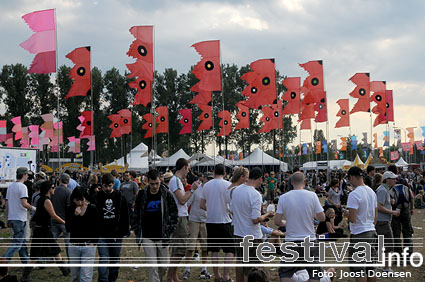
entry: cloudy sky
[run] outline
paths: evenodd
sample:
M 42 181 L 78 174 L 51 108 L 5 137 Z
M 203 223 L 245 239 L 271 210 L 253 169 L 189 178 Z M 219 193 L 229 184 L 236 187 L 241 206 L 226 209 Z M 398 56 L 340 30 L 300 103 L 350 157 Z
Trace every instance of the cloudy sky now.
M 336 100 L 346 98 L 355 85 L 347 80 L 356 72 L 371 72 L 371 80 L 387 80 L 387 89 L 393 89 L 394 96 L 396 127 L 419 127 L 425 125 L 425 30 L 425 1 L 333 0 L 267 0 L 263 1 L 225 0 L 206 1 L 194 0 L 159 0 L 155 1 L 137 0 L 74 1 L 68 0 L 15 0 L 1 2 L 0 32 L 2 39 L 0 46 L 0 65 L 20 62 L 29 65 L 33 56 L 17 45 L 31 36 L 31 31 L 20 17 L 26 13 L 37 10 L 56 8 L 58 31 L 59 64 L 72 65 L 64 56 L 76 47 L 92 45 L 92 62 L 104 71 L 116 66 L 123 72 L 126 64 L 133 61 L 125 55 L 133 38 L 127 30 L 134 25 L 155 25 L 155 61 L 157 70 L 162 71 L 169 66 L 184 73 L 199 60 L 199 56 L 190 46 L 195 42 L 214 39 L 221 39 L 222 63 L 244 65 L 261 58 L 276 58 L 276 68 L 286 76 L 308 76 L 297 64 L 319 59 L 324 61 L 325 85 L 328 95 L 328 107 L 330 138 L 347 135 L 350 129 L 332 129 L 337 121 L 336 114 L 338 110 Z M 370 119 L 368 113 L 357 113 L 351 118 L 352 125 L 351 132 L 360 135 L 364 131 L 370 132 Z M 381 146 L 384 125 L 380 125 L 373 130 L 379 133 Z M 301 139 L 306 142 L 310 141 L 310 132 L 304 132 Z M 420 140 L 422 132 L 419 128 L 415 131 L 416 140 Z M 325 129 L 325 124 L 319 124 L 318 128 Z M 354 99 L 350 98 L 350 108 L 354 103 Z

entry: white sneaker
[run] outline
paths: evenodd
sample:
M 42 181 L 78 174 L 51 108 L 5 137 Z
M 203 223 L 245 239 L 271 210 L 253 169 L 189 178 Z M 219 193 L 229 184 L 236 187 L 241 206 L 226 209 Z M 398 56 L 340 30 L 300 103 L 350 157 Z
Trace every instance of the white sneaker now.
M 187 280 L 188 279 L 190 275 L 190 271 L 188 271 L 186 270 L 183 275 L 182 279 L 185 280 Z
M 195 253 L 193 257 L 194 260 L 196 261 L 200 261 L 200 255 L 197 253 Z

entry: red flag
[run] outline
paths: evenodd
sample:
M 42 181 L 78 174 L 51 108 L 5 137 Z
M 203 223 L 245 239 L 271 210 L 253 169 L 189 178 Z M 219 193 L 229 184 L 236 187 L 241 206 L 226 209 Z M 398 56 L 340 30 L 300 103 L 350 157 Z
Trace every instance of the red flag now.
M 394 122 L 394 115 L 393 98 L 393 91 L 391 90 L 387 90 L 385 91 L 386 109 L 386 119 L 389 123 L 390 121 Z
M 401 143 L 402 149 L 402 150 L 406 152 L 411 151 L 412 147 L 412 143 L 408 142 L 404 142 L 406 143 Z
M 75 65 L 71 70 L 69 74 L 70 78 L 74 80 L 71 88 L 65 98 L 66 100 L 70 97 L 77 96 L 88 96 L 91 92 L 91 78 L 90 55 L 90 46 L 73 49 L 74 50 L 65 56 L 72 61 Z
M 231 124 L 231 115 L 229 111 L 225 110 L 218 113 L 218 117 L 222 120 L 219 123 L 219 127 L 221 128 L 220 133 L 216 136 L 228 136 L 231 132 L 232 129 Z
M 325 122 L 328 120 L 327 115 L 327 101 L 326 92 L 324 91 L 317 91 L 318 92 L 319 93 L 315 94 L 316 91 L 314 91 L 312 91 L 316 100 L 316 103 L 314 108 L 317 113 L 315 119 L 315 121 L 316 123 Z
M 310 119 L 315 118 L 314 104 L 312 103 L 310 104 L 302 104 L 301 107 L 301 113 L 299 119 L 300 120 Z
M 391 151 L 391 161 L 396 160 L 399 158 L 399 152 L 397 151 Z
M 242 91 L 242 95 L 247 96 L 249 100 L 244 101 L 244 105 L 250 108 L 257 109 L 264 105 L 270 105 L 274 103 L 277 99 L 276 89 L 275 66 L 274 59 L 262 59 L 251 63 L 250 67 L 252 71 L 245 73 L 241 78 L 248 83 L 248 86 Z
M 156 118 L 157 127 L 155 131 L 155 135 L 157 133 L 168 133 L 168 126 L 169 128 L 168 121 L 168 107 L 162 106 L 156 108 L 156 113 L 157 111 L 158 115 Z
M 311 130 L 311 119 L 303 119 L 305 120 L 301 120 L 301 124 L 300 129 L 303 130 Z
M 386 110 L 386 103 L 385 99 L 386 93 L 386 82 L 384 81 L 374 81 L 370 83 L 370 91 L 372 91 L 375 93 L 371 96 L 371 100 L 377 104 L 376 106 L 372 108 L 372 112 L 378 115 L 375 120 L 374 123 L 374 127 L 380 124 L 382 124 L 386 123 L 386 116 L 385 118 Z
M 249 128 L 249 108 L 243 105 L 243 101 L 241 101 L 236 104 L 239 110 L 237 116 L 238 122 L 234 130 L 238 130 L 244 128 Z
M 144 138 L 149 138 L 153 136 L 153 115 L 152 113 L 148 113 L 144 115 L 143 114 L 143 118 L 146 122 L 142 125 L 142 129 L 147 130 L 147 131 L 145 134 Z
M 356 73 L 356 74 L 348 80 L 352 81 L 356 85 L 355 89 L 348 95 L 352 96 L 354 98 L 358 99 L 356 103 L 350 113 L 352 114 L 356 112 L 369 112 L 370 110 L 370 77 L 369 73 Z
M 288 102 L 284 108 L 283 113 L 283 115 L 295 114 L 299 114 L 300 112 L 300 107 L 301 103 L 300 96 L 300 77 L 289 77 L 282 81 L 282 83 L 287 89 L 287 91 L 282 95 L 282 99 Z
M 182 117 L 179 121 L 179 123 L 183 125 L 183 127 L 179 133 L 180 135 L 183 134 L 189 133 L 190 135 L 192 132 L 192 122 L 191 109 L 182 109 L 180 110 L 179 111 L 180 115 L 182 115 Z
M 263 116 L 259 120 L 264 123 L 262 128 L 260 128 L 259 133 L 269 132 L 273 129 L 283 128 L 282 127 L 282 123 L 281 121 L 279 112 L 282 113 L 282 102 L 278 100 L 278 104 L 274 104 L 271 106 L 266 106 L 262 107 Z
M 132 115 L 130 110 L 126 109 L 121 109 L 123 110 L 118 111 L 118 113 L 121 117 L 120 122 L 120 131 L 122 135 L 125 134 L 130 134 L 132 130 L 132 124 L 131 119 L 132 121 Z
M 136 39 L 132 43 L 127 53 L 128 56 L 140 60 L 153 64 L 153 26 L 134 26 L 130 28 L 130 32 Z
M 127 77 L 136 79 L 128 84 L 130 87 L 137 90 L 133 103 L 133 105 L 143 104 L 147 108 L 151 102 L 151 86 L 153 79 L 153 26 L 134 26 L 130 28 L 130 32 L 136 39 L 132 43 L 126 55 L 136 58 L 136 62 L 131 64 L 126 65 L 130 72 L 130 73 Z
M 110 138 L 120 137 L 122 136 L 120 127 L 121 121 L 121 115 L 117 114 L 113 114 L 108 116 L 108 117 L 111 121 L 111 123 L 109 127 L 112 129 L 112 134 L 111 132 Z
M 335 126 L 335 128 L 346 127 L 350 126 L 350 122 L 349 105 L 349 99 L 341 99 L 337 101 L 337 103 L 340 107 L 340 109 L 337 114 L 337 117 L 340 117 Z
M 15 133 L 15 137 L 14 140 L 18 140 L 22 139 L 22 130 L 21 117 L 19 116 L 11 119 L 11 120 L 14 125 L 11 131 Z
M 415 141 L 415 145 L 417 149 L 417 150 L 422 151 L 423 151 L 424 147 L 423 146 L 423 141 Z
M 92 123 L 92 111 L 83 111 L 81 115 L 81 116 L 83 119 L 81 126 L 84 127 L 80 135 L 80 138 L 86 138 L 92 135 L 91 131 Z
M 220 40 L 214 40 L 212 41 L 205 41 L 196 43 L 192 45 L 195 49 L 202 57 L 200 61 L 196 64 L 192 72 L 200 81 L 191 88 L 191 91 L 195 92 L 212 91 L 221 91 L 222 87 L 221 83 L 220 58 Z
M 309 76 L 304 80 L 303 85 L 301 91 L 306 94 L 307 93 L 314 90 L 319 90 L 324 91 L 324 85 L 323 68 L 323 64 L 322 60 L 318 60 L 314 61 L 310 61 L 306 63 L 298 65 L 306 70 L 309 74 Z
M 210 103 L 212 100 L 212 92 L 210 91 L 202 91 L 196 95 L 189 103 L 192 104 L 202 104 L 206 105 Z
M 202 121 L 197 130 L 197 131 L 208 130 L 212 128 L 212 107 L 207 105 L 203 105 L 201 104 L 197 106 L 202 110 L 201 116 L 200 114 L 199 119 Z
M 56 73 L 56 40 L 55 13 L 53 8 L 48 10 L 37 11 L 21 16 L 24 20 L 35 33 L 27 40 L 19 45 L 31 53 L 35 53 L 36 55 L 27 73 Z

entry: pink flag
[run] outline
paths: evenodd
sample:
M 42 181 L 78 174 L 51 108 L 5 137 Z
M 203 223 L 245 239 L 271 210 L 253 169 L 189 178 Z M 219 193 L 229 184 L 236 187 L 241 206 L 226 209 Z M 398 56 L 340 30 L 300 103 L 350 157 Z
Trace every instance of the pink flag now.
M 41 116 L 44 121 L 45 122 L 41 125 L 41 129 L 45 132 L 43 136 L 43 138 L 53 138 L 53 133 L 54 128 L 53 123 L 53 115 L 54 114 L 51 113 L 42 115 Z M 47 143 L 48 145 L 48 142 Z
M 29 135 L 28 135 L 31 140 L 30 144 L 37 148 L 39 144 L 39 126 L 37 125 L 31 125 L 29 126 L 28 127 L 29 131 Z
M 95 151 L 95 136 L 93 135 L 94 136 L 89 136 L 88 139 L 89 139 L 88 146 L 89 146 L 87 150 L 88 151 Z
M 391 161 L 396 160 L 399 158 L 399 152 L 397 151 L 391 151 Z
M 407 143 L 401 143 L 401 144 L 403 151 L 410 151 L 412 147 L 412 144 L 409 142 L 405 142 Z
M 11 120 L 14 125 L 11 131 L 15 133 L 15 140 L 19 140 L 22 139 L 22 132 L 21 117 L 19 116 L 11 119 Z
M 69 147 L 68 152 L 76 153 L 80 153 L 80 138 L 75 138 L 73 135 L 72 137 L 68 137 L 69 142 L 68 145 Z
M 8 135 L 7 133 L 7 137 L 5 143 L 7 146 L 8 147 L 13 147 L 13 133 L 9 133 Z
M 7 120 L 0 120 L 0 142 L 5 142 L 7 138 Z
M 35 33 L 27 40 L 19 45 L 31 53 L 35 53 L 36 55 L 27 73 L 52 73 L 56 72 L 56 39 L 55 16 L 54 9 L 38 11 L 27 14 L 22 17 L 28 25 Z
M 20 142 L 21 146 L 21 148 L 29 148 L 30 142 L 28 134 L 28 127 L 23 127 L 22 130 L 22 138 Z
M 416 149 L 422 151 L 423 149 L 423 142 L 421 141 L 415 141 L 415 143 Z

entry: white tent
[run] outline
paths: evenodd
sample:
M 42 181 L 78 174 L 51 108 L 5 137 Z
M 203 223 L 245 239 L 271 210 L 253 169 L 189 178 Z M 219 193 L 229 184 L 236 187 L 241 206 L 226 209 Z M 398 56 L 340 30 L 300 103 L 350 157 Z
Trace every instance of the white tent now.
M 130 151 L 127 155 L 127 157 L 128 169 L 144 172 L 148 170 L 148 147 L 142 142 Z M 115 164 L 123 166 L 125 166 L 124 159 L 124 157 L 121 157 L 121 158 L 111 163 L 111 164 Z
M 272 165 L 275 166 L 279 166 L 281 171 L 288 171 L 288 164 L 277 159 L 265 153 L 260 149 L 256 148 L 250 155 L 243 159 L 238 161 L 234 161 L 234 165 L 247 166 L 268 166 Z
M 167 158 L 163 158 L 160 162 L 156 163 L 156 166 L 163 167 L 171 167 L 175 166 L 178 159 L 180 158 L 184 158 L 188 160 L 190 159 L 190 156 L 185 153 L 183 149 L 181 149 L 171 156 Z
M 305 170 L 327 169 L 328 166 L 327 161 L 311 161 L 313 162 L 308 162 L 304 163 L 302 169 Z M 351 162 L 347 160 L 330 160 L 329 163 L 329 168 L 332 169 L 340 169 L 344 167 L 345 166 L 350 166 L 351 164 Z
M 149 153 L 149 161 L 151 162 L 155 160 L 156 161 L 161 161 L 162 159 L 161 157 L 154 152 L 154 150 L 151 150 Z
M 404 160 L 402 156 L 396 163 L 395 165 L 398 167 L 407 167 L 408 165 L 409 164 L 405 161 Z
M 234 165 L 234 161 L 226 159 L 223 158 L 218 156 L 214 158 L 207 156 L 205 156 L 205 157 L 195 164 L 193 166 L 191 162 L 191 167 L 198 167 L 196 166 L 203 167 L 213 167 L 218 164 L 223 164 L 228 167 L 232 167 Z

